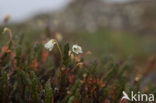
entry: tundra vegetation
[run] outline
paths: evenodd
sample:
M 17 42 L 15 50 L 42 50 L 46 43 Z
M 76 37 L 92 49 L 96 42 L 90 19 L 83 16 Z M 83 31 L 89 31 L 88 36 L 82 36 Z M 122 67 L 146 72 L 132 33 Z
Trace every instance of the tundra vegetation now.
M 34 42 L 25 43 L 24 41 L 27 36 L 31 36 L 20 32 L 21 33 L 14 34 L 14 29 L 6 28 L 5 22 L 7 21 L 7 17 L 3 24 L 0 28 L 0 40 L 3 41 L 0 45 L 0 103 L 117 103 L 121 103 L 122 91 L 126 91 L 126 93 L 130 93 L 132 91 L 136 92 L 140 91 L 147 94 L 150 93 L 156 94 L 156 86 L 150 82 L 143 85 L 142 81 L 144 81 L 147 75 L 153 70 L 154 66 L 154 59 L 152 56 L 147 63 L 147 68 L 142 71 L 143 72 L 138 72 L 137 66 L 131 58 L 124 60 L 117 59 L 113 56 L 105 56 L 96 60 L 93 58 L 88 60 L 87 58 L 91 55 L 92 51 L 90 51 L 84 48 L 82 44 L 80 48 L 80 46 L 76 45 L 72 48 L 71 42 L 63 41 L 60 38 L 60 36 L 56 37 L 54 45 L 51 46 L 45 46 L 52 49 L 47 50 L 44 45 L 51 39 L 54 40 L 53 38 L 45 37 L 41 37 L 44 39 L 39 39 L 38 41 Z M 126 103 L 129 101 L 123 100 L 122 103 Z M 74 47 L 78 48 L 75 50 Z M 76 50 L 80 50 L 79 52 Z

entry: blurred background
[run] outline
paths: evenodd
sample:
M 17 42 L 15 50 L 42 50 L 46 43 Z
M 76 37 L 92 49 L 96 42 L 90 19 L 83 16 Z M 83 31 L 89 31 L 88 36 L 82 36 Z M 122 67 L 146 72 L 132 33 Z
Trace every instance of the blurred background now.
M 25 44 L 33 43 L 32 41 L 44 40 L 45 36 L 49 38 L 53 38 L 57 37 L 62 39 L 66 41 L 66 42 L 70 41 L 74 44 L 76 43 L 80 45 L 84 48 L 84 51 L 90 50 L 93 57 L 100 58 L 106 55 L 113 55 L 120 58 L 125 59 L 129 57 L 135 58 L 136 62 L 142 65 L 150 58 L 156 55 L 156 0 L 28 0 L 24 1 L 20 0 L 0 0 L 0 22 L 2 22 L 5 17 L 8 13 L 11 17 L 8 26 L 10 26 L 15 34 L 19 33 L 23 33 L 28 36 L 25 36 Z

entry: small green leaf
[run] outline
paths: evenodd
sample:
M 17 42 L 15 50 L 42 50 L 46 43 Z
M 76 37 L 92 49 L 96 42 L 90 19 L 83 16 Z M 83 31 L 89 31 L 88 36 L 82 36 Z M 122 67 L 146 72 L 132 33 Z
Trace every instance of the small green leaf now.
M 46 81 L 48 82 L 45 84 L 45 103 L 52 103 L 53 93 L 51 86 L 50 81 Z
M 63 60 L 63 64 L 66 66 L 68 66 L 69 62 L 69 54 L 68 56 L 69 48 L 69 44 L 67 43 L 64 47 L 64 51 Z
M 68 103 L 74 103 L 75 96 L 71 96 L 68 101 Z

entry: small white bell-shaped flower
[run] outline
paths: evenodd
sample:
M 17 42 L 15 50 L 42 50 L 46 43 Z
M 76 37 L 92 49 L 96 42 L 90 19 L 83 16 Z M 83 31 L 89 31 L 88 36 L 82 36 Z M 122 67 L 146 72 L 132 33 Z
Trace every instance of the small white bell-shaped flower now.
M 83 53 L 81 46 L 80 46 L 76 44 L 72 46 L 72 51 L 77 54 Z
M 51 39 L 51 40 L 47 42 L 44 46 L 44 47 L 50 51 L 52 51 L 53 48 L 56 43 L 57 42 L 53 39 Z

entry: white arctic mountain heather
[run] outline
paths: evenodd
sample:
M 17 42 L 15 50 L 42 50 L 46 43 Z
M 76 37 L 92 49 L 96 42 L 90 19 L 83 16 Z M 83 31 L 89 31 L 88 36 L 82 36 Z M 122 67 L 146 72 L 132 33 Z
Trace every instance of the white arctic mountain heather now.
M 52 51 L 53 48 L 56 43 L 54 39 L 51 39 L 51 40 L 47 42 L 44 46 L 44 47 L 50 51 Z
M 77 54 L 83 53 L 81 46 L 80 46 L 76 44 L 74 46 L 73 44 L 72 51 Z

